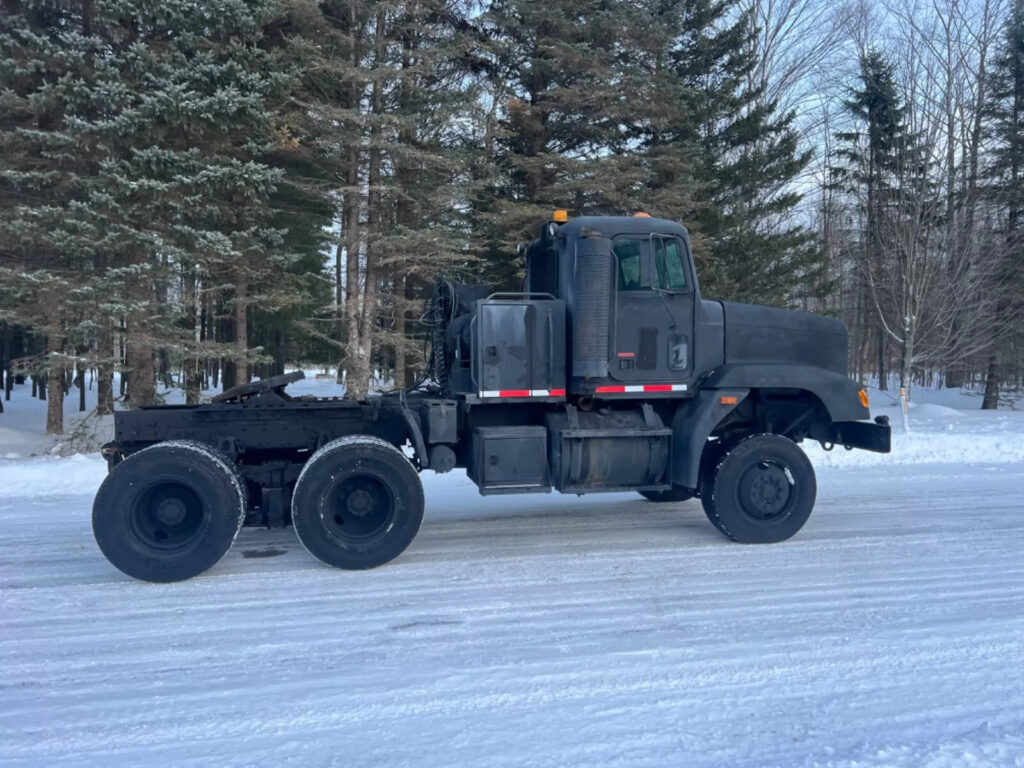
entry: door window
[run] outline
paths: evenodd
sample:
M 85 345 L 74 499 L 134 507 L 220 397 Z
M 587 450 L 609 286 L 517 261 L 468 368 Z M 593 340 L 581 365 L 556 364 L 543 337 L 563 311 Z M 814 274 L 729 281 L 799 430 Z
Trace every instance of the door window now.
M 664 290 L 681 291 L 688 290 L 684 255 L 679 239 L 654 236 L 653 241 L 657 282 L 657 287 Z

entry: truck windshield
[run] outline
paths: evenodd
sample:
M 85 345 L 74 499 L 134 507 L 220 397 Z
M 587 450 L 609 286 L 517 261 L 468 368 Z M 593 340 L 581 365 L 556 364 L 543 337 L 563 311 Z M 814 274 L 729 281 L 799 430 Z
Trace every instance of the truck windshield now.
M 641 290 L 641 259 L 643 240 L 632 238 L 619 237 L 613 241 L 613 250 L 617 260 L 618 282 L 618 290 Z

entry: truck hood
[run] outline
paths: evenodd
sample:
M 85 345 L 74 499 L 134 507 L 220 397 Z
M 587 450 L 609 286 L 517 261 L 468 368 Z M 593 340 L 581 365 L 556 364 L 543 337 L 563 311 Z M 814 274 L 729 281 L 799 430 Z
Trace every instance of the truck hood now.
M 725 365 L 753 363 L 796 364 L 822 368 L 847 376 L 848 333 L 845 324 L 838 320 L 805 312 L 723 301 L 725 346 Z

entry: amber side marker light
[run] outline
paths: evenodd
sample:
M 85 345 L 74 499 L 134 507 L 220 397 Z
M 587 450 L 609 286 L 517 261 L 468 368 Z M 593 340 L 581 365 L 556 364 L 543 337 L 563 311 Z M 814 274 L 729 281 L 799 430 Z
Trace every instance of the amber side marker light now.
M 738 396 L 720 396 L 720 403 L 724 405 L 736 405 L 738 402 Z
M 564 223 L 568 221 L 568 214 L 567 210 L 562 209 L 558 209 L 553 212 L 552 216 L 552 220 L 558 223 Z
M 857 392 L 861 403 L 864 408 L 869 408 L 869 400 L 867 391 L 865 389 L 861 389 Z

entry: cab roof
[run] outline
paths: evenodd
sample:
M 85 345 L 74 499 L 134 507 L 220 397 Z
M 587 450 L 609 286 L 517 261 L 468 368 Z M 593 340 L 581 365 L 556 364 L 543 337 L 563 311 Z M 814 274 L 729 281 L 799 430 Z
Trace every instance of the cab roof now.
M 569 237 L 578 237 L 583 228 L 595 229 L 608 237 L 623 234 L 651 234 L 672 235 L 688 238 L 687 228 L 677 222 L 661 218 L 630 216 L 579 216 L 570 220 L 559 227 L 559 235 Z

